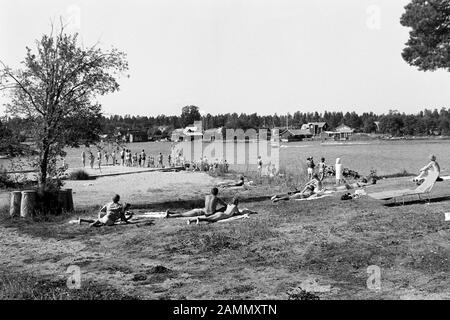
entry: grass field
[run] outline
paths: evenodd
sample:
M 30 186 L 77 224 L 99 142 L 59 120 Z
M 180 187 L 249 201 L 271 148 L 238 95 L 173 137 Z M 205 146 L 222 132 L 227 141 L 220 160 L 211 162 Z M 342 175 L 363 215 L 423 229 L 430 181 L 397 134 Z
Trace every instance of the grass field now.
M 444 221 L 443 213 L 450 210 L 449 181 L 437 184 L 431 204 L 416 201 L 404 206 L 384 206 L 366 197 L 347 201 L 340 200 L 340 194 L 313 201 L 292 201 L 275 204 L 247 193 L 241 193 L 244 206 L 259 212 L 249 219 L 206 225 L 187 225 L 184 219 L 155 219 L 136 224 L 94 229 L 67 223 L 73 216 L 58 217 L 39 223 L 2 218 L 0 227 L 1 257 L 0 298 L 36 298 L 40 299 L 91 298 L 206 299 L 277 299 L 302 298 L 293 293 L 300 288 L 320 299 L 450 299 L 450 223 Z M 81 268 L 82 291 L 72 292 L 64 287 L 67 267 L 74 264 Z M 367 268 L 374 265 L 381 269 L 381 290 L 372 290 L 367 288 Z M 407 178 L 383 180 L 368 189 L 374 191 L 408 186 Z M 185 201 L 168 203 L 148 202 L 148 210 L 163 210 L 168 207 L 182 209 L 198 204 Z M 251 194 L 270 194 L 272 187 L 262 186 Z M 87 208 L 76 215 L 93 216 L 96 210 Z M 33 282 L 48 284 L 32 286 Z M 98 288 L 109 288 L 107 292 Z

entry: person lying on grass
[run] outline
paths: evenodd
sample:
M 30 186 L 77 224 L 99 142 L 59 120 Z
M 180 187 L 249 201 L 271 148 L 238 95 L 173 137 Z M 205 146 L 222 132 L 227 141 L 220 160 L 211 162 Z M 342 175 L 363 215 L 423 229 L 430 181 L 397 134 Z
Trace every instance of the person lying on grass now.
M 305 187 L 301 190 L 297 190 L 293 192 L 288 192 L 290 193 L 280 195 L 276 195 L 271 198 L 272 202 L 276 203 L 277 202 L 283 200 L 297 199 L 301 199 L 308 198 L 314 194 L 315 194 L 322 190 L 322 182 L 321 182 L 317 173 L 313 173 L 312 178 L 309 182 L 306 183 Z
M 211 189 L 211 194 L 205 196 L 205 208 L 194 209 L 187 212 L 182 213 L 178 213 L 172 212 L 168 209 L 166 212 L 165 218 L 192 217 L 200 216 L 204 215 L 208 216 L 218 212 L 224 212 L 228 204 L 221 199 L 217 197 L 218 193 L 218 189 L 215 187 Z M 217 209 L 218 204 L 222 205 L 222 208 Z
M 198 217 L 191 219 L 190 218 L 187 222 L 188 225 L 194 222 L 198 225 L 200 222 L 213 223 L 222 220 L 230 218 L 234 216 L 242 215 L 255 214 L 257 213 L 255 212 L 247 209 L 239 210 L 238 206 L 239 202 L 238 198 L 234 197 L 231 204 L 228 204 L 225 211 L 223 212 L 218 212 L 212 215 L 204 217 Z
M 112 226 L 113 225 L 120 220 L 126 223 L 132 218 L 133 214 L 132 212 L 128 212 L 128 217 L 125 214 L 131 205 L 127 203 L 123 204 L 119 203 L 120 197 L 117 193 L 112 199 L 112 202 L 105 205 L 100 209 L 97 220 L 87 219 L 83 219 L 79 218 L 78 223 L 80 224 L 84 222 L 90 223 L 90 227 Z
M 217 185 L 222 188 L 233 187 L 237 187 L 244 186 L 245 182 L 244 176 L 240 176 L 239 180 L 232 182 L 224 182 Z

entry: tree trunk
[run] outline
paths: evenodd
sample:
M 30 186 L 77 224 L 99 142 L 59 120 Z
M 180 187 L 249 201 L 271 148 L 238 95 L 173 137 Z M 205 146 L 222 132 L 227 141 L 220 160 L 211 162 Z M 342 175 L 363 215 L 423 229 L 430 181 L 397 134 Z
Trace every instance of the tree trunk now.
M 71 212 L 74 211 L 74 205 L 73 200 L 72 189 L 66 189 L 66 190 L 68 205 L 67 211 Z
M 49 151 L 50 147 L 44 142 L 42 160 L 41 158 L 40 165 L 40 172 L 39 183 L 40 187 L 41 187 L 45 186 L 47 179 L 47 173 L 48 161 Z
M 20 215 L 21 206 L 21 202 L 22 196 L 21 191 L 13 191 L 11 192 L 10 211 L 10 215 L 11 217 L 15 217 Z
M 33 216 L 35 210 L 37 197 L 37 192 L 33 190 L 25 190 L 27 191 L 22 191 L 22 196 L 20 212 L 20 216 L 25 218 Z

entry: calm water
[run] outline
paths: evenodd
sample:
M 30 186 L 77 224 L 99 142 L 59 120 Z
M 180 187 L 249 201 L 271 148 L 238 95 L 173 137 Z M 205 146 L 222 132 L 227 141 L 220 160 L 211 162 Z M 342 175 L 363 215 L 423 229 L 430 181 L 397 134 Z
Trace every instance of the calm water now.
M 313 156 L 317 164 L 321 157 L 325 157 L 328 164 L 334 164 L 337 157 L 341 158 L 343 166 L 357 171 L 361 174 L 368 174 L 371 169 L 376 169 L 378 174 L 388 174 L 397 173 L 404 170 L 414 173 L 422 166 L 427 163 L 429 154 L 435 154 L 444 174 L 450 174 L 447 170 L 450 166 L 450 140 L 445 140 L 429 141 L 387 141 L 365 142 L 355 142 L 351 145 L 325 145 L 318 142 L 307 142 L 285 143 L 279 148 L 280 166 L 292 171 L 303 171 L 307 156 Z M 169 142 L 144 142 L 142 143 L 131 143 L 126 146 L 133 152 L 140 152 L 143 148 L 148 155 L 152 154 L 156 156 L 159 152 L 163 153 L 165 162 L 173 144 Z M 81 166 L 80 156 L 82 149 L 69 149 L 66 162 L 71 168 Z M 243 152 L 234 150 L 235 158 L 242 157 Z M 8 166 L 10 161 L 0 159 L 0 165 Z M 247 150 L 256 144 L 241 144 L 246 146 Z M 266 164 L 268 160 L 263 156 L 263 160 Z M 227 160 L 232 163 L 232 158 Z M 193 159 L 199 159 L 198 155 Z

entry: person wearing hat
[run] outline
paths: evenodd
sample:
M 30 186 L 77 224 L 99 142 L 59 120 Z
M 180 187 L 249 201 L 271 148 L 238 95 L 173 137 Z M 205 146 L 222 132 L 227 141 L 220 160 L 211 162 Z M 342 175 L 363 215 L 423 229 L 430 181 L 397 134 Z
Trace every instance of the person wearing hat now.
M 412 180 L 415 182 L 419 184 L 423 181 L 428 174 L 429 170 L 432 170 L 436 172 L 440 173 L 440 167 L 436 160 L 436 156 L 433 154 L 429 156 L 430 162 L 425 166 L 419 170 L 420 174 Z
M 132 218 L 133 214 L 130 212 L 128 216 L 125 216 L 125 214 L 131 205 L 126 203 L 124 204 L 120 203 L 120 197 L 117 193 L 112 199 L 112 202 L 105 205 L 100 209 L 97 220 L 85 219 L 78 218 L 78 223 L 80 224 L 84 222 L 90 223 L 90 227 L 112 226 L 119 220 L 123 221 L 126 223 L 130 223 L 127 221 Z

